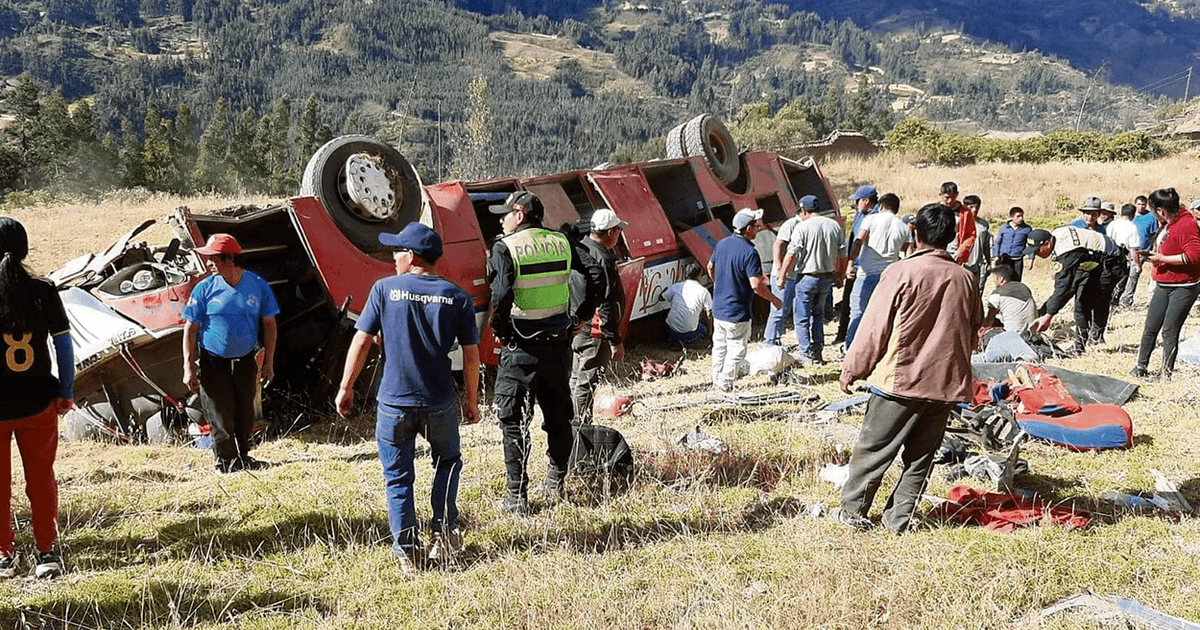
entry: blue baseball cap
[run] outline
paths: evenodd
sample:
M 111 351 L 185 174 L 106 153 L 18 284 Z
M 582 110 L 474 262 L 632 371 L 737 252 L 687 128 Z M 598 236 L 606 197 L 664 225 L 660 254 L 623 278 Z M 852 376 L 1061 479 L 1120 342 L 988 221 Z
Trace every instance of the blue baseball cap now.
M 870 185 L 862 185 L 850 197 L 850 201 L 856 201 L 863 198 L 870 198 L 877 197 L 877 191 L 875 187 Z
M 411 222 L 398 233 L 379 233 L 378 238 L 379 242 L 386 246 L 399 250 L 408 250 L 427 262 L 436 261 L 443 254 L 443 245 L 441 237 L 433 230 L 424 224 L 417 222 Z
M 799 199 L 799 206 L 807 210 L 813 210 L 817 209 L 817 200 L 816 196 L 812 195 L 805 195 Z

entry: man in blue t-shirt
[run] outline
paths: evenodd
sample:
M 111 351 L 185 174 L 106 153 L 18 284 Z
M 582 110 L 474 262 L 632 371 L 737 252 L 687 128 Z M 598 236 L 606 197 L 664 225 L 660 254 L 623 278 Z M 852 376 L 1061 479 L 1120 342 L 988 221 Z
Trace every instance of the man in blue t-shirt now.
M 194 287 L 184 311 L 183 382 L 190 391 L 199 391 L 203 413 L 211 428 L 212 446 L 217 471 L 225 473 L 262 468 L 266 464 L 249 456 L 251 434 L 255 418 L 256 380 L 266 383 L 273 378 L 273 365 L 277 334 L 275 317 L 280 311 L 271 287 L 263 278 L 241 267 L 235 258 L 242 248 L 230 234 L 217 233 L 210 236 L 205 246 L 195 249 L 212 273 Z M 255 356 L 261 326 L 264 355 L 261 369 L 256 365 Z
M 772 293 L 762 268 L 762 262 L 754 244 L 754 237 L 763 227 L 761 222 L 763 211 L 746 208 L 737 212 L 732 221 L 734 234 L 716 243 L 708 265 L 708 272 L 713 281 L 713 321 L 712 381 L 715 389 L 725 392 L 730 391 L 746 355 L 751 326 L 752 297 L 757 293 L 777 308 L 782 306 L 781 300 Z
M 1159 223 L 1155 214 L 1148 206 L 1148 200 L 1146 196 L 1138 195 L 1134 203 L 1137 215 L 1132 219 L 1140 237 L 1140 244 L 1134 257 L 1135 261 L 1130 267 L 1130 271 L 1125 290 L 1121 297 L 1121 304 L 1128 306 L 1132 305 L 1136 289 L 1144 263 L 1148 258 L 1153 249 L 1155 238 L 1159 229 Z
M 429 227 L 413 221 L 397 234 L 379 234 L 380 243 L 393 248 L 397 275 L 377 281 L 356 324 L 357 331 L 350 346 L 336 402 L 339 415 L 346 417 L 353 411 L 354 384 L 366 360 L 374 337 L 382 335 L 383 372 L 377 395 L 376 439 L 384 476 L 389 525 L 393 539 L 393 550 L 407 573 L 425 555 L 420 543 L 413 498 L 415 436 L 421 433 L 429 443 L 435 471 L 431 495 L 432 510 L 430 560 L 444 560 L 462 548 L 462 535 L 456 525 L 458 514 L 456 496 L 462 463 L 459 429 L 459 408 L 451 383 L 450 353 L 456 345 L 461 346 L 466 400 L 462 410 L 465 423 L 471 424 L 479 421 L 478 402 L 479 361 L 478 336 L 472 299 L 464 291 L 433 272 L 443 250 L 441 238 Z

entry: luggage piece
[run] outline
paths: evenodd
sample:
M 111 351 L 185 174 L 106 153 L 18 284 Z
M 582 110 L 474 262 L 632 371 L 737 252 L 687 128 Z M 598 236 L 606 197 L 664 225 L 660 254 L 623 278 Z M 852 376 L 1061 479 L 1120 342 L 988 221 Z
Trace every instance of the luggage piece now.
M 568 472 L 572 474 L 600 476 L 606 475 L 615 476 L 626 476 L 632 472 L 634 463 L 632 450 L 620 432 L 610 427 L 588 423 L 575 427 L 574 440 L 568 463 Z
M 1046 440 L 1073 450 L 1124 448 L 1132 444 L 1132 420 L 1126 411 L 1118 405 L 1106 404 L 1083 405 L 1080 412 L 1068 415 L 1055 417 L 1032 414 L 1017 414 L 1017 422 L 1030 436 Z

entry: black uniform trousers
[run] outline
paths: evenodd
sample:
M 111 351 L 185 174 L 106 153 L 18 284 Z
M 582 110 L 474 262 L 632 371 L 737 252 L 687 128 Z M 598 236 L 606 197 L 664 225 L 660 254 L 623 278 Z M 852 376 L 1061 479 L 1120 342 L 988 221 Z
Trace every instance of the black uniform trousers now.
M 548 481 L 560 482 L 565 474 L 573 440 L 571 423 L 574 413 L 569 384 L 572 365 L 572 355 L 569 338 L 565 333 L 556 338 L 527 340 L 523 339 L 507 343 L 501 351 L 494 392 L 499 422 L 502 428 L 508 495 L 526 498 L 529 480 L 526 470 L 531 444 L 529 429 L 535 400 L 542 411 L 543 418 L 542 429 L 547 433 Z

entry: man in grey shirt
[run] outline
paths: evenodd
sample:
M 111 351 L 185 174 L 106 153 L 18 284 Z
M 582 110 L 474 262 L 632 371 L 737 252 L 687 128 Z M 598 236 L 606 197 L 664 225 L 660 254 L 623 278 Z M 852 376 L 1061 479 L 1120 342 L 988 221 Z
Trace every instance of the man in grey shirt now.
M 800 200 L 800 222 L 793 228 L 786 255 L 776 276 L 776 285 L 782 287 L 794 263 L 801 274 L 796 283 L 794 311 L 794 322 L 799 349 L 805 359 L 813 363 L 823 363 L 822 351 L 824 344 L 824 300 L 832 285 L 842 283 L 838 273 L 839 263 L 845 254 L 845 238 L 843 228 L 835 221 L 818 213 L 814 196 L 809 195 Z

